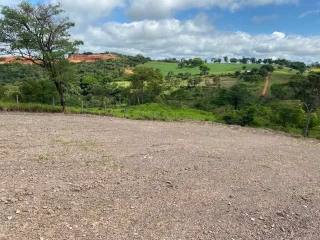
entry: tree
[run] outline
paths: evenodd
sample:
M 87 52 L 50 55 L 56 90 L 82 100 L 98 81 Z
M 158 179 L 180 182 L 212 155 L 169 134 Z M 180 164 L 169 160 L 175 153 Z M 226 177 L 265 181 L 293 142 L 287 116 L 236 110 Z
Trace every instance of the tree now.
M 232 63 L 237 63 L 238 61 L 238 59 L 236 58 L 231 58 L 230 61 Z
M 229 63 L 229 59 L 228 56 L 224 56 L 224 61 L 225 63 Z
M 210 70 L 210 68 L 206 65 L 204 64 L 199 67 L 200 71 L 200 75 L 208 75 Z
M 298 98 L 303 103 L 305 112 L 306 112 L 307 116 L 307 118 L 305 126 L 303 133 L 305 137 L 308 137 L 312 118 L 312 113 L 314 113 L 320 105 L 320 73 L 310 73 L 306 78 L 301 75 L 298 79 L 289 83 L 289 84 L 293 90 L 296 98 Z
M 189 88 L 193 88 L 197 86 L 197 85 L 201 83 L 201 78 L 199 77 L 192 77 L 188 79 L 187 84 Z
M 131 88 L 134 92 L 137 98 L 137 102 L 143 104 L 145 101 L 145 94 L 152 100 L 161 93 L 163 80 L 163 77 L 160 71 L 161 70 L 141 66 L 134 68 L 134 73 L 130 76 L 131 86 Z
M 3 17 L 0 21 L 0 41 L 6 46 L 1 50 L 7 54 L 17 55 L 29 60 L 43 68 L 48 74 L 49 78 L 54 84 L 58 92 L 63 112 L 66 106 L 65 95 L 67 83 L 65 77 L 61 77 L 61 67 L 67 69 L 69 64 L 64 58 L 69 54 L 74 53 L 82 42 L 70 40 L 69 29 L 74 26 L 74 23 L 70 22 L 68 18 L 62 17 L 63 11 L 59 5 L 46 4 L 42 4 L 35 6 L 27 2 L 22 2 L 16 8 L 7 7 L 3 7 L 1 11 Z
M 216 104 L 221 105 L 226 105 L 228 104 L 232 106 L 235 110 L 239 110 L 242 107 L 247 105 L 254 100 L 253 96 L 245 84 L 237 84 L 235 85 L 229 89 L 222 89 L 219 93 L 217 98 L 215 101 Z

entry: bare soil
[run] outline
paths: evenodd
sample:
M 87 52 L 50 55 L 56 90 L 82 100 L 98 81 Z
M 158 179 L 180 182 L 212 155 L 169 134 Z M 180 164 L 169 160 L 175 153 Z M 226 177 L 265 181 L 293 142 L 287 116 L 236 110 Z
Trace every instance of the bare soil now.
M 320 239 L 320 142 L 293 138 L 280 134 L 266 131 L 204 123 L 175 123 L 136 121 L 103 117 L 49 114 L 0 113 L 0 239 L 38 240 L 57 239 L 159 239 L 163 240 L 194 239 L 227 239 L 231 240 L 272 239 Z

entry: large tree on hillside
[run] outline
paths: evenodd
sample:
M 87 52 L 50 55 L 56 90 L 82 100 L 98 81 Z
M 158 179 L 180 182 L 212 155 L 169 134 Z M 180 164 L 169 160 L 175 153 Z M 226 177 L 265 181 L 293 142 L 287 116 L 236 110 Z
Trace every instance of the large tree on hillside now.
M 5 54 L 9 54 L 22 57 L 42 67 L 48 74 L 51 81 L 53 81 L 60 96 L 60 101 L 63 111 L 65 111 L 65 105 L 66 80 L 62 75 L 61 69 L 67 70 L 68 63 L 65 59 L 68 54 L 74 53 L 82 42 L 71 40 L 69 32 L 70 28 L 74 26 L 74 23 L 70 22 L 68 18 L 64 17 L 60 5 L 42 4 L 35 6 L 27 2 L 21 2 L 18 6 L 13 8 L 9 7 L 3 7 L 1 11 L 3 16 L 0 20 L 0 41 L 3 46 L 2 50 Z

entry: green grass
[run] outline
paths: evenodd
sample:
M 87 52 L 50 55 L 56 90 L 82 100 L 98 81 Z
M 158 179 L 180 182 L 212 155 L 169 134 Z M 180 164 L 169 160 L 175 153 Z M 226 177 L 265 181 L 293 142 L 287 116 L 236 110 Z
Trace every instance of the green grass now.
M 163 73 L 161 74 L 166 75 L 170 72 L 173 72 L 174 74 L 183 73 L 190 73 L 193 75 L 200 74 L 200 72 L 199 68 L 178 68 L 178 67 L 177 63 L 171 63 L 163 62 L 151 61 L 146 63 L 145 62 L 144 66 L 158 69 Z M 210 73 L 213 74 L 223 74 L 234 73 L 235 71 L 239 71 L 243 70 L 243 66 L 247 66 L 247 69 L 251 69 L 255 67 L 260 67 L 260 65 L 252 64 L 207 64 L 210 69 Z
M 185 120 L 200 121 L 215 121 L 216 119 L 215 115 L 212 113 L 195 109 L 187 108 L 180 108 L 166 105 L 162 104 L 152 103 L 153 104 L 148 104 L 133 106 L 126 108 L 119 108 L 111 109 L 110 113 L 114 116 L 119 117 L 123 117 L 131 119 L 159 120 L 166 121 L 181 121 Z
M 280 69 L 282 70 L 277 70 L 272 73 L 272 84 L 277 84 L 288 83 L 291 79 L 296 73 L 296 71 L 291 71 L 288 69 Z
M 0 102 L 0 111 L 16 111 L 33 112 L 37 112 L 56 113 L 61 112 L 61 107 L 48 105 L 41 104 L 35 103 L 22 103 L 16 104 L 18 103 L 4 102 Z
M 181 108 L 169 106 L 168 105 L 152 103 L 153 104 L 147 104 L 135 106 L 123 107 L 124 106 L 105 109 L 91 108 L 87 108 L 83 109 L 76 107 L 68 107 L 66 111 L 67 113 L 80 114 L 89 114 L 107 116 L 112 116 L 116 117 L 140 120 L 150 120 L 173 121 L 181 121 L 185 120 L 198 121 L 214 121 L 217 119 L 213 113 L 189 108 Z M 41 104 L 27 103 L 20 103 L 18 104 L 14 103 L 0 102 L 0 111 L 12 111 L 31 112 L 35 112 L 56 113 L 61 112 L 61 107 Z
M 91 108 L 83 109 L 76 107 L 68 107 L 66 112 L 72 114 L 88 114 L 104 116 L 111 116 L 121 118 L 140 120 L 149 120 L 172 121 L 200 121 L 219 122 L 219 117 L 213 113 L 190 108 L 182 108 L 165 105 L 165 104 L 152 103 L 148 104 L 126 107 L 123 106 L 105 109 Z M 35 112 L 56 113 L 61 112 L 61 108 L 57 106 L 31 103 L 23 103 L 15 104 L 17 103 L 0 102 L 0 111 L 10 111 Z M 276 126 L 270 128 L 283 131 L 295 136 L 301 136 L 302 132 L 302 129 L 281 129 L 277 126 Z M 310 133 L 310 137 L 320 139 L 320 126 L 312 129 Z

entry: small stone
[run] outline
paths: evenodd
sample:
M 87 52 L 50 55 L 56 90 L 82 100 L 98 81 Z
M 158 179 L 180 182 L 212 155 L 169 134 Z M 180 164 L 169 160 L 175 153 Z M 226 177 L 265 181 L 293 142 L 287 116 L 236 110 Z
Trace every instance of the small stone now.
M 167 187 L 173 188 L 174 187 L 171 181 L 166 181 L 166 184 L 169 186 Z
M 280 217 L 284 218 L 285 217 L 284 213 L 280 212 L 276 212 L 276 214 Z
M 255 221 L 255 218 L 251 218 L 251 221 Z
M 7 218 L 8 220 L 12 220 L 13 218 L 13 216 L 8 216 Z
M 17 209 L 16 212 L 16 214 L 20 214 L 21 212 L 21 210 Z
M 48 206 L 43 206 L 43 209 L 48 209 Z

